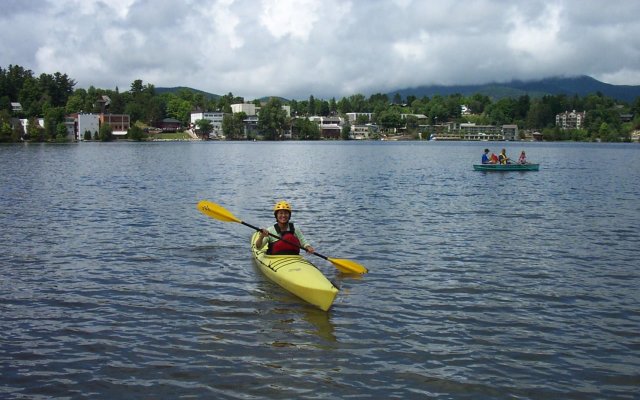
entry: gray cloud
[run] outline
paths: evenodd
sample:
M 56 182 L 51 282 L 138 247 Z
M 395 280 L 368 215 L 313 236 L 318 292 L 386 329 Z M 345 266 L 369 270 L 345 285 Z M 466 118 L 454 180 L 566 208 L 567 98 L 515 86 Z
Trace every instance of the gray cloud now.
M 26 1 L 4 0 L 0 24 L 0 66 L 20 65 L 39 73 L 64 72 L 79 83 L 77 87 L 95 87 L 127 90 L 136 78 L 158 86 L 188 86 L 218 94 L 232 92 L 249 100 L 268 95 L 305 99 L 310 95 L 321 98 L 340 97 L 357 93 L 368 94 L 427 84 L 467 84 L 585 74 L 610 83 L 640 85 L 640 25 L 635 21 L 640 12 L 640 1 L 546 1 L 506 2 L 498 0 L 457 1 L 389 0 L 226 0 L 172 1 L 130 0 L 70 0 Z

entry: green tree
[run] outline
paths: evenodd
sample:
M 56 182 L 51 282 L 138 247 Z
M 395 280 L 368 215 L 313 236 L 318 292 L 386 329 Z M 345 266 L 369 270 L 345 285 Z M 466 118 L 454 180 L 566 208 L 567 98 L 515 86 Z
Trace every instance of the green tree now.
M 331 114 L 335 114 L 338 112 L 338 108 L 337 103 L 335 98 L 331 98 L 329 102 L 329 113 Z
M 200 120 L 196 120 L 195 124 L 202 137 L 203 140 L 206 140 L 210 138 L 210 135 L 213 131 L 213 126 L 211 120 L 207 119 L 198 119 Z
M 302 140 L 320 140 L 320 129 L 318 124 L 308 119 L 308 118 L 303 117 L 294 119 L 292 125 L 292 130 L 296 137 Z
M 340 113 L 344 114 L 352 112 L 352 106 L 350 100 L 347 98 L 343 98 L 338 101 L 337 106 L 337 111 Z
M 58 127 L 59 124 L 64 124 L 65 118 L 65 109 L 62 107 L 56 107 L 46 106 L 44 112 L 44 120 L 45 140 L 49 140 L 57 137 L 59 132 Z
M 362 114 L 358 114 L 355 121 L 356 123 L 356 125 L 364 125 L 371 122 L 370 118 L 367 114 L 363 113 Z
M 232 114 L 231 105 L 234 104 L 239 104 L 244 103 L 244 98 L 235 96 L 230 92 L 228 94 L 221 97 L 218 102 L 218 106 L 219 110 L 227 114 Z
M 11 114 L 9 110 L 4 109 L 0 111 L 0 142 L 11 142 L 12 140 L 11 118 Z
M 313 95 L 310 95 L 309 99 L 307 104 L 308 104 L 307 114 L 308 116 L 312 116 L 316 115 L 318 111 L 317 108 L 316 101 Z
M 113 130 L 111 126 L 107 123 L 103 123 L 100 127 L 98 135 L 99 140 L 105 142 L 112 141 L 113 139 Z
M 492 102 L 488 96 L 477 93 L 473 95 L 466 99 L 466 104 L 472 114 L 482 114 L 487 106 L 491 104 Z
M 12 131 L 11 126 L 9 122 L 2 120 L 4 121 L 0 121 L 0 142 L 11 142 L 12 140 Z
M 494 103 L 490 105 L 485 109 L 485 113 L 491 123 L 491 124 L 500 126 L 501 125 L 508 124 L 512 123 L 514 119 L 514 115 L 515 101 L 509 98 L 503 98 Z
M 444 98 L 440 95 L 436 95 L 426 104 L 425 109 L 425 113 L 429 118 L 433 124 L 442 123 L 446 122 L 449 117 L 448 107 Z
M 171 94 L 167 103 L 166 110 L 168 116 L 176 119 L 180 121 L 184 124 L 188 123 L 190 120 L 191 109 L 191 104 L 186 100 L 181 99 L 176 96 Z
M 26 134 L 26 139 L 38 142 L 41 142 L 45 140 L 45 131 L 43 127 L 39 123 L 38 118 L 34 117 L 28 119 Z
M 360 94 L 356 94 L 349 96 L 348 100 L 350 105 L 351 105 L 351 112 L 371 112 L 373 108 L 368 108 L 367 105 L 364 95 Z
M 525 127 L 531 129 L 542 129 L 546 127 L 554 126 L 555 122 L 555 116 L 552 112 L 551 108 L 549 104 L 539 99 L 536 99 L 531 103 L 525 119 Z
M 59 122 L 56 126 L 56 135 L 55 137 L 56 141 L 60 142 L 69 140 L 68 135 L 67 128 L 65 123 Z
M 387 130 L 399 128 L 399 127 L 403 126 L 403 122 L 400 114 L 397 110 L 393 109 L 388 109 L 390 110 L 385 110 L 380 113 L 377 119 L 381 127 Z
M 223 118 L 222 127 L 224 135 L 229 139 L 234 140 L 245 139 L 244 120 L 247 118 L 246 113 L 242 112 L 231 114 L 225 114 Z
M 14 142 L 18 142 L 23 138 L 24 134 L 24 132 L 21 124 L 17 123 L 16 125 L 15 123 L 11 132 L 11 141 Z
M 407 129 L 408 133 L 416 133 L 418 129 L 419 125 L 419 122 L 417 117 L 413 115 L 407 115 L 404 120 L 405 121 L 405 125 Z
M 350 140 L 351 138 L 351 125 L 348 123 L 346 123 L 342 126 L 341 131 L 341 138 L 344 140 Z
M 85 107 L 87 93 L 85 89 L 77 89 L 68 99 L 65 108 L 66 113 L 90 112 L 90 110 L 85 111 L 84 107 Z
M 328 116 L 330 113 L 330 107 L 329 102 L 322 100 L 316 100 L 316 111 L 318 115 L 323 116 Z
M 289 127 L 289 122 L 286 111 L 282 107 L 282 103 L 278 98 L 272 97 L 265 106 L 262 107 L 259 114 L 258 128 L 267 140 L 277 140 L 282 139 L 285 131 Z
M 129 128 L 127 134 L 128 138 L 135 141 L 141 141 L 146 138 L 146 135 L 144 131 L 139 125 L 135 124 Z

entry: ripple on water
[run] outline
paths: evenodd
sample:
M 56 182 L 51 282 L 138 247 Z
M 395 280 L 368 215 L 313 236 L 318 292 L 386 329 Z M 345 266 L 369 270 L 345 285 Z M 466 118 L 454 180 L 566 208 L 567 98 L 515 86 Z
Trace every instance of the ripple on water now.
M 640 156 L 631 146 L 517 143 L 547 166 L 534 174 L 477 174 L 469 168 L 482 149 L 475 143 L 215 143 L 84 143 L 72 146 L 0 146 L 4 170 L 0 177 L 0 276 L 0 398 L 167 398 L 190 397 L 231 398 L 459 398 L 488 399 L 591 398 L 634 399 L 640 365 L 637 248 L 639 218 L 637 172 L 629 168 Z M 341 275 L 328 261 L 309 257 L 341 290 L 329 314 L 300 301 L 260 275 L 248 254 L 249 228 L 204 217 L 194 206 L 201 199 L 212 199 L 253 225 L 266 226 L 273 223 L 270 209 L 275 200 L 291 200 L 296 224 L 323 255 L 356 260 L 371 269 L 366 276 Z M 266 156 L 301 168 L 302 173 L 282 174 L 282 162 L 255 164 Z M 602 169 L 588 167 L 601 159 Z

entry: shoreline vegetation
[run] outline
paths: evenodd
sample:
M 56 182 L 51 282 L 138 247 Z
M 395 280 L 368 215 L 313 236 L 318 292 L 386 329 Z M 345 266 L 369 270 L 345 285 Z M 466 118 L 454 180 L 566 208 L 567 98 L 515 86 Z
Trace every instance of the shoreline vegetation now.
M 236 140 L 427 140 L 431 139 L 471 141 L 459 129 L 466 124 L 488 129 L 474 134 L 490 136 L 502 132 L 502 140 L 526 140 L 596 142 L 628 142 L 640 140 L 640 96 L 630 103 L 595 92 L 584 96 L 550 95 L 494 98 L 478 93 L 471 95 L 454 94 L 425 97 L 377 94 L 367 97 L 357 94 L 341 98 L 317 99 L 311 94 L 308 100 L 288 100 L 277 97 L 249 100 L 229 93 L 223 96 L 211 95 L 194 89 L 180 88 L 175 91 L 157 91 L 154 85 L 136 79 L 127 91 L 94 88 L 74 88 L 76 82 L 64 73 L 34 75 L 33 71 L 11 64 L 7 69 L 0 67 L 0 142 L 62 142 L 82 140 L 102 141 L 123 140 L 190 140 L 195 139 Z M 127 126 L 115 135 L 108 123 L 100 123 L 98 131 L 75 132 L 74 117 L 81 114 L 118 115 L 128 118 Z M 584 117 L 576 124 L 560 127 L 557 116 L 573 111 Z M 203 118 L 193 122 L 190 115 L 194 113 L 218 113 L 222 119 L 215 128 L 211 120 Z M 232 111 L 231 105 L 249 104 L 257 111 L 256 115 Z M 167 120 L 175 121 L 175 135 L 161 134 Z M 505 127 L 515 127 L 516 137 L 507 136 L 504 132 Z M 323 119 L 332 121 L 332 130 L 328 130 Z

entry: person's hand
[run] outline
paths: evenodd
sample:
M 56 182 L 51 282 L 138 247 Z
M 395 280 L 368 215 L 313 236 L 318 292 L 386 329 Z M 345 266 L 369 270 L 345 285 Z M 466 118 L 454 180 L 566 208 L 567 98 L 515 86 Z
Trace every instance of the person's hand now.
M 268 237 L 269 235 L 269 233 L 267 229 L 265 228 L 263 228 L 260 230 L 261 238 Z
M 307 245 L 305 248 L 305 249 L 308 253 L 312 254 L 316 251 L 315 250 L 311 245 Z

